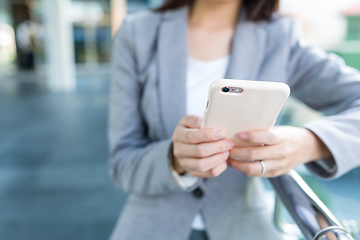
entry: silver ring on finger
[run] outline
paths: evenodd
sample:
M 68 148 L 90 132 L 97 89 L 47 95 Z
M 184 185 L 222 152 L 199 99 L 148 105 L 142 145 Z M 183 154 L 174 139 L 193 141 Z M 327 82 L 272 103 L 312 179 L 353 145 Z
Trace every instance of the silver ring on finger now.
M 261 160 L 259 160 L 260 164 L 261 164 L 262 168 L 261 174 L 265 174 L 266 172 L 266 167 L 265 163 Z

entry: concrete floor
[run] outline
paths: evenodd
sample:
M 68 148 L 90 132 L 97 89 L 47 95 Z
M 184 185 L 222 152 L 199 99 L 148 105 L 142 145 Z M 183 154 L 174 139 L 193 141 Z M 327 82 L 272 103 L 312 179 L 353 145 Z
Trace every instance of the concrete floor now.
M 27 73 L 13 77 L 0 79 L 0 240 L 104 240 L 108 238 L 126 199 L 126 194 L 115 190 L 107 174 L 107 142 L 106 135 L 109 75 L 105 74 L 100 75 L 84 74 L 78 76 L 78 89 L 72 93 L 47 93 L 43 80 L 36 78 L 32 79 Z M 337 180 L 329 182 L 318 181 L 311 177 L 305 178 L 313 188 L 334 212 L 339 219 L 356 219 L 360 225 L 360 168 Z M 31 80 L 21 81 L 25 78 Z
M 0 239 L 9 240 L 73 240 L 108 239 L 123 204 L 126 199 L 126 195 L 114 189 L 107 174 L 107 144 L 106 135 L 108 91 L 108 76 L 83 76 L 78 79 L 79 85 L 77 91 L 67 94 L 52 94 L 45 91 L 43 85 L 31 81 L 16 83 L 16 88 L 1 86 L 0 93 Z

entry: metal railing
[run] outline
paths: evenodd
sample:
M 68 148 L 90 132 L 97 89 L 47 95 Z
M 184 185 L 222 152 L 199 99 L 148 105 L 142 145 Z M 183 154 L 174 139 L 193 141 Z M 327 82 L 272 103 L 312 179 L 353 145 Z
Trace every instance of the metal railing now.
M 353 238 L 340 222 L 317 196 L 303 180 L 293 169 L 289 173 L 278 177 L 269 179 L 276 193 L 276 202 L 274 218 L 276 226 L 283 232 L 294 235 L 303 235 L 304 238 L 308 240 L 338 240 L 353 240 Z M 294 220 L 296 225 L 283 222 L 280 217 L 280 203 L 283 203 Z

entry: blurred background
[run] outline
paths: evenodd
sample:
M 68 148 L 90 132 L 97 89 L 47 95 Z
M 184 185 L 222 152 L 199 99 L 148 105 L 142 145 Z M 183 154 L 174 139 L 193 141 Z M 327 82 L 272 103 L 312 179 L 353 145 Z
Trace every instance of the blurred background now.
M 122 18 L 128 13 L 159 6 L 163 0 L 74 0 L 0 0 L 0 239 L 13 240 L 22 239 L 33 240 L 73 240 L 107 239 L 126 200 L 126 194 L 115 190 L 107 174 L 107 144 L 106 133 L 112 35 L 120 26 Z M 281 0 L 280 11 L 286 15 L 296 17 L 302 24 L 305 36 L 311 43 L 342 56 L 349 65 L 360 69 L 360 0 Z M 360 169 L 356 169 L 337 180 L 323 181 L 313 177 L 302 167 L 298 167 L 298 172 L 340 220 L 356 229 L 355 222 L 360 223 Z M 321 117 L 319 113 L 314 112 L 294 99 L 289 99 L 277 123 L 299 126 L 307 121 Z M 269 206 L 273 205 L 274 192 L 268 187 Z

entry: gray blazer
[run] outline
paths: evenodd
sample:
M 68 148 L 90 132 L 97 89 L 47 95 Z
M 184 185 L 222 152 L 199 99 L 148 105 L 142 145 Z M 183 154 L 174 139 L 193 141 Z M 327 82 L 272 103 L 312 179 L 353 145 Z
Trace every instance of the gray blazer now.
M 259 178 L 249 178 L 239 171 L 229 168 L 218 177 L 200 181 L 199 186 L 204 193 L 203 197 L 197 198 L 191 192 L 184 191 L 172 178 L 169 162 L 169 151 L 173 130 L 186 111 L 187 21 L 187 7 L 161 13 L 146 11 L 133 14 L 126 17 L 119 32 L 114 40 L 113 63 L 109 126 L 110 155 L 109 168 L 114 184 L 120 189 L 131 194 L 116 226 L 111 239 L 116 240 L 186 240 L 189 235 L 193 218 L 198 211 L 202 213 L 210 240 L 252 239 L 281 239 L 271 221 L 271 215 L 266 206 L 263 189 Z M 293 95 L 311 107 L 327 114 L 337 114 L 304 125 L 317 134 L 332 152 L 336 165 L 332 172 L 327 171 L 316 163 L 308 164 L 309 169 L 322 178 L 335 178 L 359 165 L 360 147 L 360 74 L 355 70 L 345 66 L 343 60 L 320 49 L 305 45 L 301 40 L 294 20 L 276 15 L 270 22 L 253 23 L 241 20 L 237 25 L 232 48 L 230 63 L 226 74 L 227 78 L 240 79 L 263 80 L 287 83 L 291 87 Z

